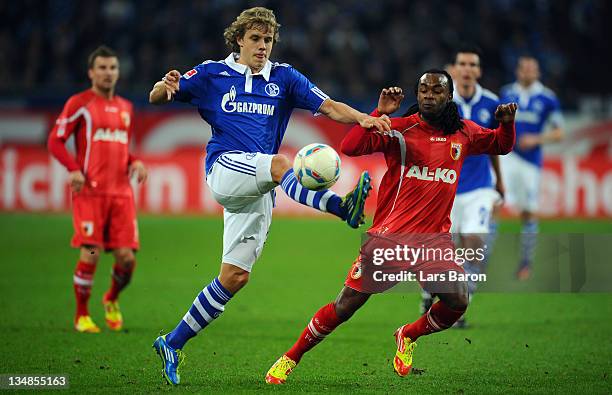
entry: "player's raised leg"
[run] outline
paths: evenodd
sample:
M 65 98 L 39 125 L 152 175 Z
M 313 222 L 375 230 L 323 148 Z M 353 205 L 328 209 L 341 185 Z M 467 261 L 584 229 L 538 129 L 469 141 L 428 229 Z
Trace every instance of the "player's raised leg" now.
M 330 190 L 314 191 L 303 187 L 298 181 L 294 173 L 291 162 L 286 156 L 278 154 L 274 156 L 271 165 L 271 170 L 272 178 L 275 182 L 280 184 L 283 190 L 290 198 L 299 203 L 312 207 L 317 210 L 333 214 L 345 221 L 353 228 L 358 228 L 364 221 L 364 210 L 365 202 L 371 189 L 371 180 L 367 170 L 362 173 L 354 189 L 342 198 Z
M 446 292 L 435 292 L 440 301 L 433 304 L 429 310 L 413 323 L 408 323 L 397 329 L 394 335 L 396 342 L 397 349 L 393 364 L 394 371 L 401 377 L 408 375 L 411 371 L 413 354 L 417 339 L 422 336 L 441 331 L 450 328 L 466 311 L 469 301 L 467 284 L 464 282 L 453 282 L 445 284 L 437 285 Z
M 112 251 L 116 260 L 111 273 L 111 282 L 109 290 L 103 295 L 103 304 L 105 312 L 105 318 L 107 326 L 112 330 L 121 330 L 123 326 L 123 317 L 121 313 L 118 300 L 120 292 L 129 284 L 136 264 L 134 253 L 131 248 L 119 248 Z
M 82 246 L 80 249 L 80 258 L 76 266 L 73 278 L 73 284 L 76 300 L 76 311 L 74 323 L 76 331 L 83 333 L 99 333 L 100 329 L 92 320 L 88 310 L 88 304 L 91 294 L 91 290 L 93 283 L 93 279 L 99 258 L 100 249 L 95 246 Z
M 349 319 L 368 299 L 370 295 L 362 293 L 347 287 L 344 287 L 335 302 L 327 304 L 317 311 L 292 347 L 276 361 L 267 373 L 265 379 L 268 384 L 282 384 L 286 382 L 287 377 L 297 365 L 305 353 L 310 350 L 318 344 L 338 326 Z

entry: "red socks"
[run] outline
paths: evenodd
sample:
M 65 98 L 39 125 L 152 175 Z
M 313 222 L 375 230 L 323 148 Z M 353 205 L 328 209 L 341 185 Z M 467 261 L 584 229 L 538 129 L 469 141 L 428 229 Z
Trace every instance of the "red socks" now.
M 320 342 L 338 326 L 341 322 L 337 317 L 334 304 L 330 303 L 317 311 L 294 345 L 292 347 L 285 355 L 297 363 L 305 353 L 311 349 Z
M 403 332 L 403 337 L 408 337 L 415 342 L 418 337 L 441 331 L 449 328 L 464 314 L 465 310 L 461 311 L 452 310 L 445 305 L 442 301 L 439 301 L 432 305 L 431 308 L 416 321 L 411 324 L 404 327 Z
M 113 266 L 112 274 L 111 279 L 111 286 L 104 296 L 105 301 L 113 301 L 117 300 L 119 294 L 129 283 L 131 279 L 135 266 L 135 262 L 127 269 L 120 265 L 116 263 Z
M 73 282 L 76 299 L 77 309 L 76 313 L 77 317 L 84 315 L 89 315 L 88 310 L 88 303 L 91 293 L 91 289 L 93 282 L 93 278 L 96 268 L 96 264 L 92 264 L 81 261 L 79 261 L 76 266 L 73 278 Z

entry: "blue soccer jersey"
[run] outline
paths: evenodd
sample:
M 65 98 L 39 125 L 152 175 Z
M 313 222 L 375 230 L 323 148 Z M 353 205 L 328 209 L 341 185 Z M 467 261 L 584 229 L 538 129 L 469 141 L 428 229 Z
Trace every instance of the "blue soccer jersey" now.
M 519 107 L 515 117 L 516 137 L 517 144 L 515 144 L 514 151 L 523 158 L 539 167 L 542 165 L 542 151 L 539 145 L 532 149 L 524 151 L 519 148 L 518 143 L 524 133 L 534 133 L 541 134 L 549 123 L 553 127 L 562 127 L 563 123 L 563 118 L 560 108 L 560 104 L 555 94 L 538 81 L 527 88 L 523 88 L 520 84 L 516 82 L 502 88 L 501 95 L 501 103 L 517 102 Z
M 179 90 L 175 96 L 176 101 L 187 102 L 197 107 L 202 118 L 211 125 L 212 137 L 207 145 L 206 171 L 208 172 L 220 154 L 229 151 L 257 152 L 276 155 L 282 142 L 291 113 L 296 108 L 306 109 L 316 114 L 322 104 L 329 97 L 289 64 L 267 62 L 261 72 L 252 75 L 250 68 L 235 61 L 235 54 L 230 54 L 224 61 L 206 61 L 184 74 L 180 80 Z
M 497 122 L 494 116 L 495 111 L 499 103 L 498 97 L 492 92 L 483 88 L 477 83 L 475 93 L 471 99 L 466 99 L 460 96 L 456 90 L 453 95 L 454 103 L 456 103 L 461 115 L 464 119 L 468 119 L 484 127 L 493 129 L 497 127 Z M 485 154 L 480 155 L 475 155 L 466 157 L 461 172 L 458 183 L 457 194 L 465 193 L 480 188 L 488 188 L 492 187 L 492 180 L 490 162 L 489 156 Z

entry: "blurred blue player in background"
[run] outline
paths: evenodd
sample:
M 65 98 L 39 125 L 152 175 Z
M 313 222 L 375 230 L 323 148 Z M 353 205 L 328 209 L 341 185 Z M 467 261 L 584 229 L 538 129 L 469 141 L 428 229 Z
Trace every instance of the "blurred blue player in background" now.
M 525 280 L 529 278 L 535 252 L 538 229 L 538 222 L 536 214 L 538 210 L 540 178 L 542 163 L 542 145 L 562 140 L 564 133 L 564 123 L 559 101 L 553 91 L 543 85 L 539 80 L 540 76 L 539 63 L 534 57 L 524 56 L 519 58 L 516 70 L 517 81 L 501 89 L 501 103 L 517 102 L 519 106 L 515 121 L 516 125 L 516 144 L 514 150 L 503 158 L 503 176 L 507 191 L 507 201 L 509 205 L 520 212 L 522 223 L 520 250 L 520 259 L 516 274 L 518 279 Z

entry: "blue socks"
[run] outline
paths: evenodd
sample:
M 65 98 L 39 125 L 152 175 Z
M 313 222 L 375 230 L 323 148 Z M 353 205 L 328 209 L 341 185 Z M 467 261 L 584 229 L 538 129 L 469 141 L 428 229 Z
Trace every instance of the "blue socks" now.
M 521 266 L 530 266 L 533 262 L 537 240 L 538 228 L 538 221 L 534 220 L 523 222 L 522 232 L 521 230 L 520 246 Z
M 342 209 L 340 204 L 342 200 L 340 197 L 330 190 L 314 191 L 305 188 L 299 183 L 294 173 L 293 169 L 289 169 L 284 175 L 280 184 L 284 192 L 292 199 L 297 202 L 314 208 L 320 211 L 332 213 L 342 219 L 346 219 L 346 211 Z
M 169 346 L 175 349 L 182 349 L 185 343 L 203 329 L 221 314 L 224 310 L 225 304 L 231 299 L 232 294 L 223 287 L 218 278 L 216 278 L 198 294 L 189 310 L 173 331 L 166 336 L 166 341 Z

